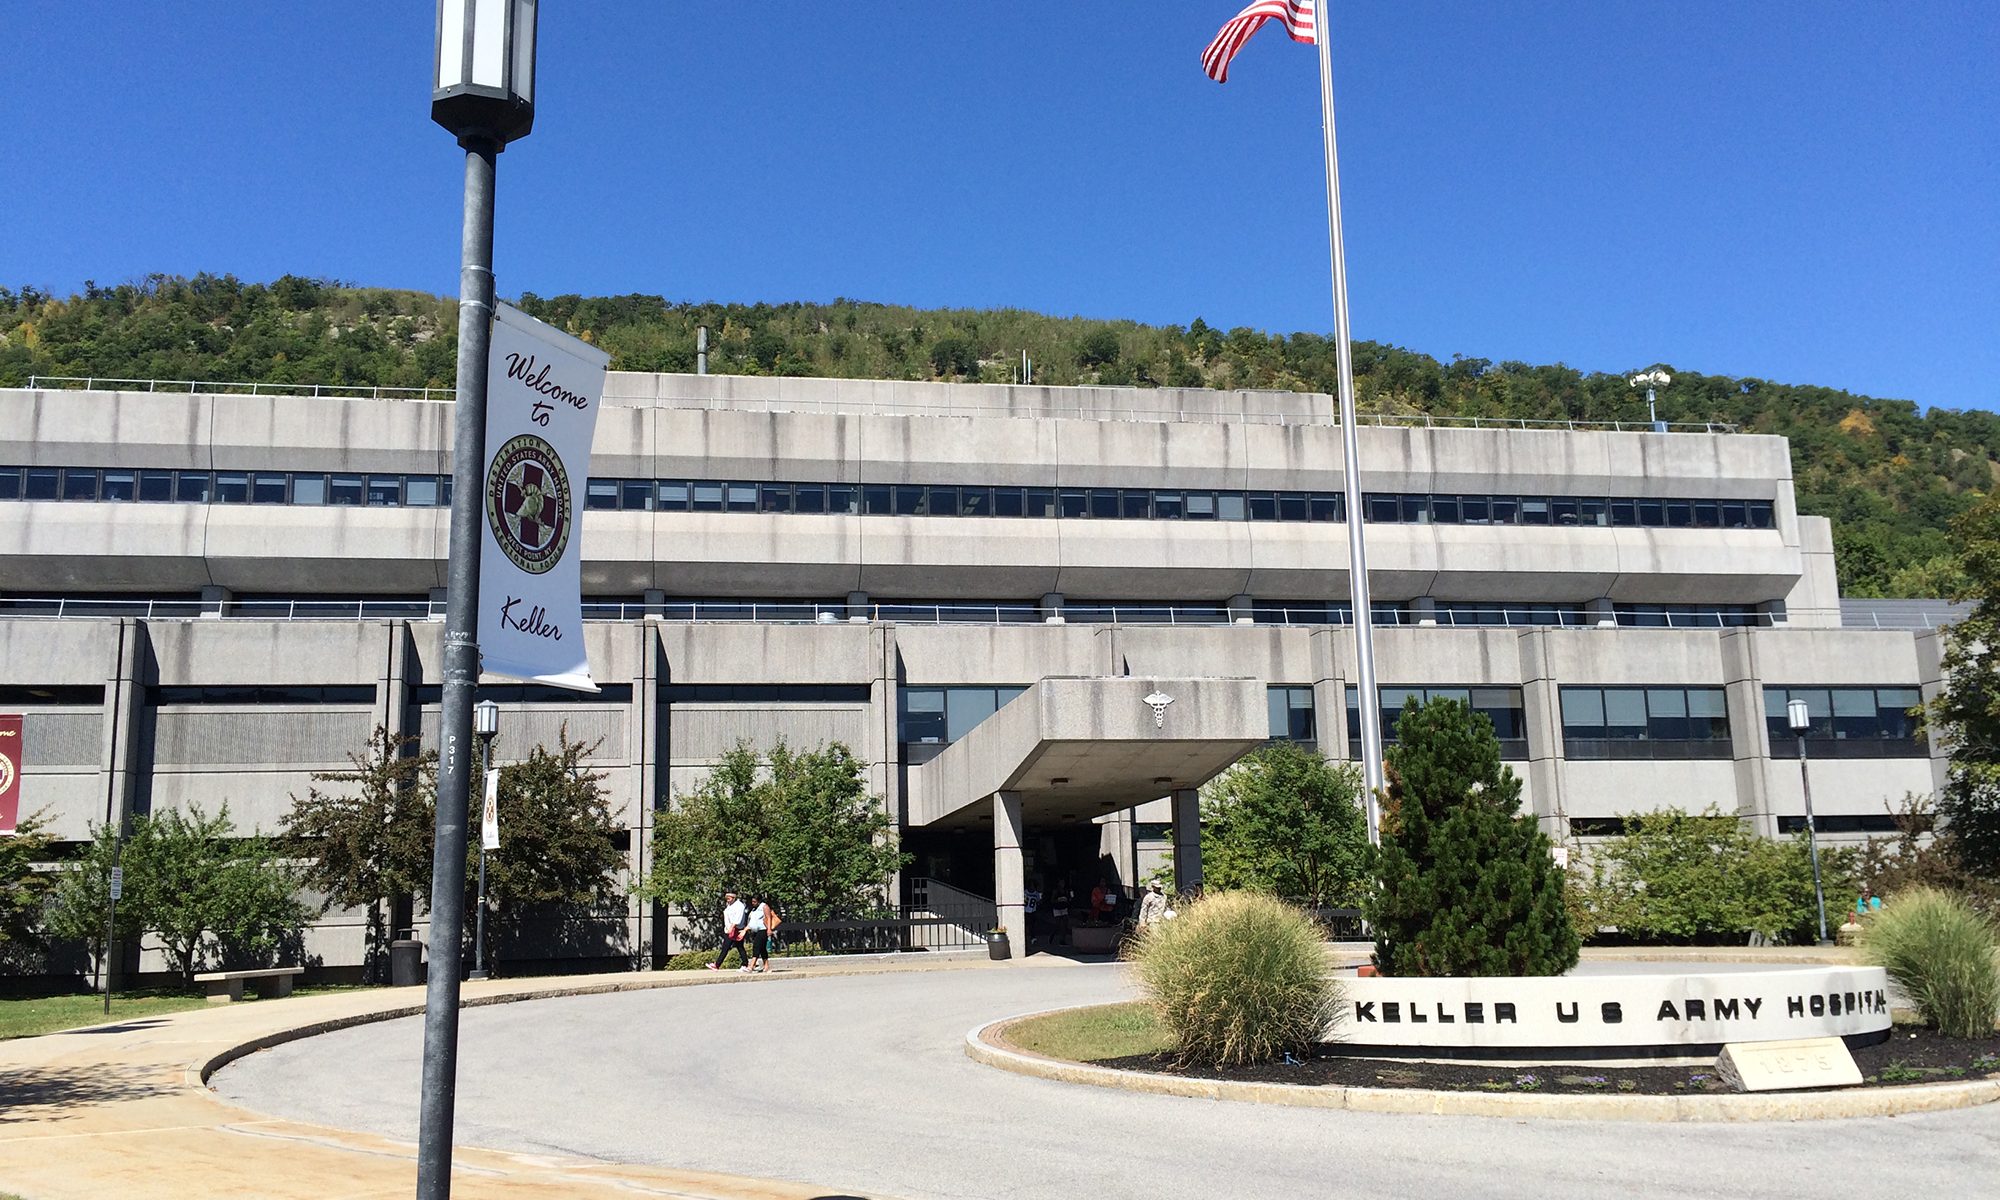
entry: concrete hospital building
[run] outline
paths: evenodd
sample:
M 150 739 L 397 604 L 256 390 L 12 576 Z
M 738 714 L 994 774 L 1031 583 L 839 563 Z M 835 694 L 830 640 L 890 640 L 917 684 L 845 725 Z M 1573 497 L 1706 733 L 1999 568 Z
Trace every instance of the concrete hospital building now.
M 569 728 L 596 750 L 634 872 L 646 861 L 652 818 L 735 742 L 846 743 L 863 759 L 914 860 L 900 884 L 906 904 L 942 893 L 996 899 L 1012 924 L 1023 887 L 1066 874 L 1144 876 L 1178 840 L 1182 870 L 1193 869 L 1194 788 L 1269 737 L 1297 738 L 1338 759 L 1357 741 L 1339 428 L 1326 395 L 973 385 L 612 373 L 598 424 L 582 534 L 586 629 L 599 696 L 500 685 L 502 759 Z M 1382 702 L 1390 721 L 1407 695 L 1457 695 L 1491 717 L 1542 826 L 1557 837 L 1602 837 L 1635 809 L 1718 806 L 1770 836 L 1797 830 L 1805 812 L 1786 699 L 1812 705 L 1813 796 L 1822 829 L 1835 839 L 1882 831 L 1905 793 L 1930 791 L 1942 762 L 1906 714 L 1937 687 L 1940 648 L 1930 614 L 1840 603 L 1827 521 L 1796 512 L 1787 442 L 1723 429 L 1428 423 L 1421 418 L 1359 430 Z M 65 841 L 116 815 L 198 803 L 269 830 L 315 772 L 341 768 L 377 725 L 431 740 L 438 720 L 451 409 L 447 395 L 226 394 L 221 388 L 72 382 L 0 391 L 0 711 L 26 714 L 23 812 L 45 811 Z M 574 954 L 647 959 L 667 949 L 655 914 L 638 904 L 603 916 L 604 944 Z M 361 929 L 336 913 L 307 943 L 331 967 L 360 961 Z

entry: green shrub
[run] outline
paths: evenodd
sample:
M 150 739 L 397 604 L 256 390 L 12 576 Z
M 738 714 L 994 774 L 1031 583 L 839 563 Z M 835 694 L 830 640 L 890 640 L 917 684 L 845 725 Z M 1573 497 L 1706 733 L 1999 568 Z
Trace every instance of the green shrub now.
M 1321 928 L 1304 911 L 1269 896 L 1245 892 L 1221 892 L 1190 903 L 1174 919 L 1149 926 L 1128 947 L 1142 991 L 1173 1040 L 1176 1058 L 1184 1065 L 1237 1065 L 1276 1059 L 1287 1051 L 1304 1051 L 1322 1038 L 1339 998 L 1338 986 L 1327 969 Z
M 1740 942 L 1751 931 L 1774 941 L 1811 944 L 1817 937 L 1817 916 L 1810 851 L 1803 835 L 1777 840 L 1761 837 L 1735 814 L 1710 807 L 1698 813 L 1672 808 L 1626 815 L 1626 833 L 1600 844 L 1589 857 L 1588 880 L 1582 887 L 1590 927 L 1609 926 L 1644 941 L 1679 943 Z M 1853 849 L 1821 844 L 1820 857 L 1830 930 L 1839 924 L 1857 887 Z
M 1865 919 L 1861 943 L 1867 960 L 1884 968 L 1909 996 L 1921 1017 L 1948 1036 L 1966 1038 L 1991 1037 L 2000 1011 L 2000 962 L 1996 962 L 1996 929 L 1957 896 L 1931 889 L 1917 889 L 1894 896 L 1882 911 Z

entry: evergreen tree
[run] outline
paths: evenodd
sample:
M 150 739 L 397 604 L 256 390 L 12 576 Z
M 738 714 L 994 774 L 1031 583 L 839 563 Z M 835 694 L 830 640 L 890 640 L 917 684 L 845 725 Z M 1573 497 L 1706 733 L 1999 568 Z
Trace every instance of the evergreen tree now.
M 1390 786 L 1383 816 L 1377 890 L 1365 908 L 1376 938 L 1375 963 L 1385 974 L 1401 976 L 1556 975 L 1576 965 L 1580 944 L 1564 902 L 1562 873 L 1553 862 L 1551 842 L 1520 809 L 1520 780 L 1501 762 L 1499 744 L 1489 721 L 1459 701 L 1441 698 L 1406 709 L 1398 725 L 1398 744 L 1389 751 Z

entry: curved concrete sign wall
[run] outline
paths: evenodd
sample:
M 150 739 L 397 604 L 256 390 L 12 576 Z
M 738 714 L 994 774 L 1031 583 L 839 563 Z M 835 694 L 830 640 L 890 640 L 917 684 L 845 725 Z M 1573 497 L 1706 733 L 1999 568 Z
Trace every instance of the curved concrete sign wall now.
M 1839 1036 L 1880 1040 L 1890 1028 L 1887 973 L 1877 967 L 1828 967 L 1746 972 L 1571 977 L 1343 978 L 1343 996 L 1328 1040 L 1359 1046 L 1506 1052 L 1529 1050 L 1695 1053 L 1729 1043 Z

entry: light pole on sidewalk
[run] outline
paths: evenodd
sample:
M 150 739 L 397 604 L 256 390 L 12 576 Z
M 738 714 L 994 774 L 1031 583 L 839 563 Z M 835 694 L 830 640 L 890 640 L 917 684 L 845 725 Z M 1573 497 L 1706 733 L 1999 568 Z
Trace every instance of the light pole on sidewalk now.
M 1787 705 L 1788 725 L 1797 738 L 1804 801 L 1806 830 L 1812 867 L 1818 923 L 1818 943 L 1822 946 L 1830 945 L 1817 844 L 1807 756 L 1806 733 L 1810 725 L 1810 712 L 1806 701 L 1792 698 Z
M 491 267 L 494 217 L 495 159 L 508 142 L 527 136 L 533 125 L 537 0 L 438 0 L 431 118 L 453 134 L 465 153 L 457 373 L 438 787 L 419 1128 L 417 1197 L 421 1200 L 448 1200 L 451 1184 L 467 816 L 473 708 L 480 666 L 477 629 L 488 354 L 495 292 Z
M 474 965 L 469 977 L 475 981 L 488 978 L 484 955 L 487 908 L 486 844 L 482 819 L 482 832 L 478 857 L 474 947 L 475 951 Z M 484 780 L 492 771 L 492 744 L 497 731 L 499 706 L 489 699 L 478 702 L 474 709 L 474 731 L 481 745 L 482 798 L 485 794 Z

